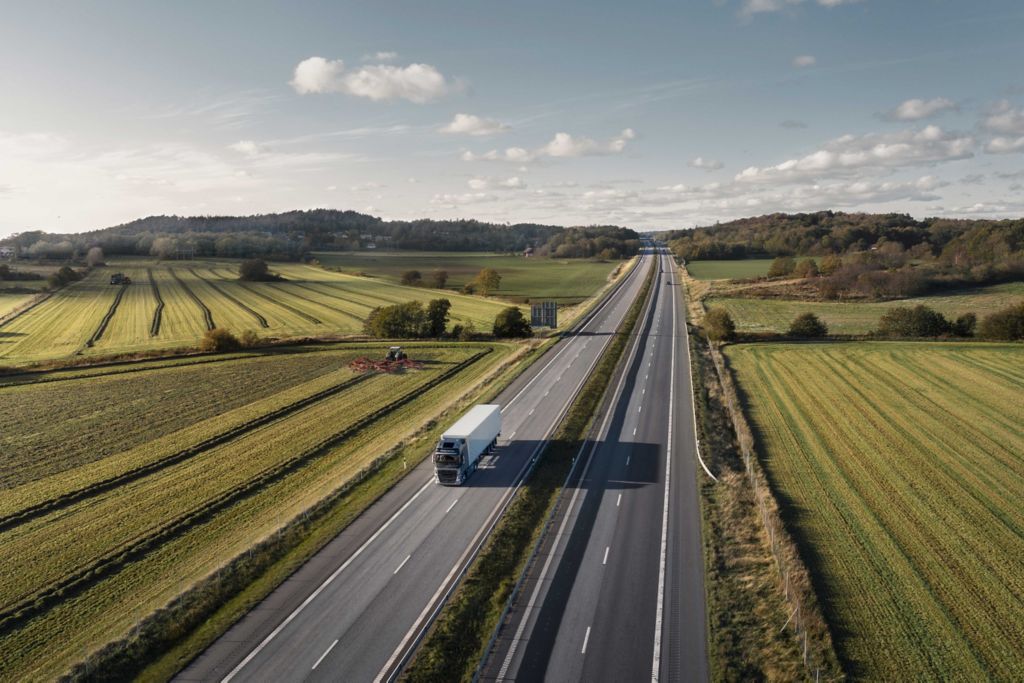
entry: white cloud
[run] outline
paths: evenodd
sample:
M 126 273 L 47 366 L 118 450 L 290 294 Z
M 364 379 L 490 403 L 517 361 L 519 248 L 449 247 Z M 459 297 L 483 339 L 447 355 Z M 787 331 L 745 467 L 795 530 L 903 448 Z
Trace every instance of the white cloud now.
M 740 11 L 740 15 L 748 17 L 755 14 L 777 12 L 787 8 L 802 4 L 805 0 L 744 0 L 743 4 Z M 851 4 L 861 0 L 815 0 L 818 5 L 830 8 L 845 4 Z
M 906 100 L 882 116 L 888 120 L 901 121 L 910 121 L 919 120 L 931 117 L 939 113 L 957 108 L 957 104 L 949 99 L 940 97 L 927 100 L 915 98 Z
M 476 177 L 472 178 L 468 181 L 469 188 L 473 190 L 480 191 L 490 189 L 507 190 L 524 189 L 528 186 L 518 175 L 504 179 L 500 179 Z
M 812 55 L 800 55 L 793 58 L 792 63 L 793 66 L 799 68 L 804 68 L 814 66 L 816 63 L 816 58 Z
M 736 180 L 748 182 L 785 182 L 867 168 L 891 168 L 933 164 L 972 157 L 975 140 L 971 136 L 943 131 L 939 126 L 930 125 L 918 130 L 910 129 L 888 134 L 846 135 L 829 142 L 821 149 L 802 157 L 790 159 L 774 166 L 762 167 L 748 167 L 736 176 Z
M 608 155 L 622 153 L 629 141 L 635 138 L 635 131 L 628 127 L 617 136 L 605 142 L 599 142 L 587 137 L 579 137 L 563 132 L 556 133 L 552 140 L 542 147 L 532 150 L 519 147 L 509 147 L 503 151 L 491 150 L 482 154 L 475 154 L 469 151 L 463 152 L 461 158 L 465 161 L 504 161 L 516 163 L 527 163 L 542 158 L 565 158 Z
M 1002 100 L 993 107 L 989 112 L 983 123 L 984 127 L 991 132 L 1009 135 L 1024 135 L 1024 108 L 1014 108 L 1008 100 Z
M 241 140 L 228 146 L 230 149 L 251 158 L 257 157 L 258 156 L 265 151 L 265 148 L 252 140 Z
M 315 56 L 304 60 L 296 66 L 291 84 L 299 94 L 332 93 L 342 93 L 370 99 L 376 101 L 403 99 L 416 103 L 425 103 L 441 97 L 454 88 L 437 69 L 431 65 L 414 63 L 404 67 L 381 64 L 364 66 L 354 71 L 346 71 L 343 60 L 329 60 Z
M 451 122 L 440 129 L 443 133 L 464 134 L 475 136 L 484 136 L 507 131 L 511 127 L 494 119 L 484 118 L 474 115 L 462 113 L 457 113 Z
M 706 159 L 700 156 L 698 156 L 687 163 L 690 167 L 711 171 L 720 169 L 724 166 L 721 161 L 710 159 Z
M 998 136 L 992 139 L 985 144 L 985 151 L 992 154 L 1000 154 L 1018 152 L 1024 152 L 1024 136 L 1014 138 Z
M 364 54 L 361 61 L 368 62 L 372 61 L 379 62 L 391 62 L 397 60 L 399 56 L 397 52 L 391 51 L 380 51 L 370 54 Z

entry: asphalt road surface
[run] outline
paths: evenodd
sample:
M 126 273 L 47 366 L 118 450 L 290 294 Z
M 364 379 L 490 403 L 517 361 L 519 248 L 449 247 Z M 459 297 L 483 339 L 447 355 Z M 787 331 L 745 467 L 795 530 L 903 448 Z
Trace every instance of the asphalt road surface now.
M 461 488 L 436 485 L 428 458 L 197 658 L 175 679 L 181 681 L 356 681 L 389 680 L 403 664 L 491 528 L 525 471 L 564 413 L 636 297 L 656 256 L 644 253 L 640 263 L 577 331 L 561 340 L 494 401 L 502 406 L 503 427 L 498 450 L 488 457 Z
M 481 680 L 562 681 L 704 681 L 708 678 L 705 601 L 697 476 L 705 476 L 696 451 L 687 337 L 678 276 L 669 255 L 660 255 L 655 290 L 641 328 L 601 419 L 596 437 L 577 466 L 576 479 L 563 491 L 548 535 L 483 670 Z

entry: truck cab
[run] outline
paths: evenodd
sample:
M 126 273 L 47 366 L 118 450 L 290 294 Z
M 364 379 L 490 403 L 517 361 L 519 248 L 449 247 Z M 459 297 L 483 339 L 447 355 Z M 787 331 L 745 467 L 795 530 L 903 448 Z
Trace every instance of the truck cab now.
M 466 459 L 466 443 L 464 439 L 458 438 L 448 438 L 442 437 L 435 448 L 434 457 L 435 470 L 439 484 L 461 485 L 469 472 L 463 472 Z

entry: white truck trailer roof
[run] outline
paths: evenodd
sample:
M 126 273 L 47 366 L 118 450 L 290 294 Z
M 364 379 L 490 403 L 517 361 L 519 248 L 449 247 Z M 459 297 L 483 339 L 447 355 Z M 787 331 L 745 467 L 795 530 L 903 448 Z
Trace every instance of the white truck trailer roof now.
M 456 438 L 467 439 L 471 437 L 477 429 L 487 421 L 494 413 L 500 413 L 500 406 L 493 404 L 483 404 L 475 406 L 471 409 L 460 419 L 443 433 L 443 439 Z

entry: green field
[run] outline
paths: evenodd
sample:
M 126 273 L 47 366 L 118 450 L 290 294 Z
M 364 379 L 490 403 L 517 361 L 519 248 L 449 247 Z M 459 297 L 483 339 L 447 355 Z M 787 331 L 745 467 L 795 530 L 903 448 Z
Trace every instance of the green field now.
M 1024 283 L 1016 282 L 957 292 L 952 294 L 917 297 L 895 301 L 863 303 L 817 302 L 775 299 L 733 298 L 712 297 L 706 300 L 706 306 L 723 306 L 733 316 L 738 332 L 785 332 L 794 318 L 803 312 L 813 312 L 829 325 L 830 334 L 865 334 L 877 328 L 880 317 L 889 309 L 898 306 L 928 305 L 951 318 L 973 311 L 979 318 L 1024 299 Z
M 1024 347 L 1014 344 L 864 343 L 735 345 L 726 348 L 756 433 L 757 445 L 790 527 L 815 578 L 816 588 L 849 676 L 858 680 L 1024 680 L 1024 445 Z
M 773 259 L 740 259 L 736 260 L 711 260 L 687 261 L 686 268 L 693 278 L 702 280 L 739 279 L 753 278 L 766 276 Z
M 275 265 L 288 281 L 269 283 L 241 283 L 234 263 L 202 262 L 147 263 L 134 261 L 129 265 L 95 269 L 85 279 L 63 288 L 42 304 L 0 326 L 0 364 L 15 365 L 44 360 L 194 346 L 209 326 L 226 327 L 237 334 L 250 329 L 262 336 L 312 336 L 360 334 L 367 314 L 374 307 L 413 300 L 426 301 L 439 295 L 436 290 L 400 286 L 385 280 L 351 276 L 299 264 Z M 451 325 L 471 322 L 479 331 L 488 331 L 503 305 L 499 301 L 447 292 L 443 295 L 452 302 Z M 109 285 L 109 274 L 116 271 L 127 273 L 134 283 L 125 287 Z
M 445 270 L 449 275 L 447 289 L 458 291 L 484 267 L 494 268 L 502 276 L 501 287 L 492 295 L 520 302 L 535 299 L 549 299 L 568 305 L 578 303 L 593 295 L 604 285 L 619 262 L 592 261 L 580 259 L 554 259 L 474 252 L 424 252 L 379 251 L 375 252 L 321 252 L 314 254 L 323 265 L 350 273 L 363 273 L 398 283 L 403 273 L 409 270 L 419 270 L 427 282 L 433 270 Z
M 392 375 L 356 375 L 346 366 L 354 357 L 381 354 L 381 344 L 339 344 L 191 360 L 150 361 L 99 369 L 42 373 L 12 378 L 0 389 L 1 450 L 8 456 L 0 464 L 0 555 L 5 559 L 0 586 L 0 681 L 54 679 L 88 652 L 127 633 L 135 623 L 338 488 L 374 460 L 409 437 L 495 370 L 517 346 L 499 343 L 441 345 L 414 341 L 406 347 L 423 368 Z M 56 425 L 47 416 L 61 415 Z

